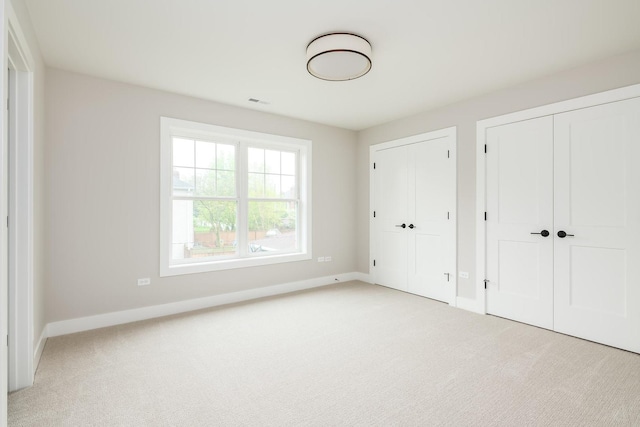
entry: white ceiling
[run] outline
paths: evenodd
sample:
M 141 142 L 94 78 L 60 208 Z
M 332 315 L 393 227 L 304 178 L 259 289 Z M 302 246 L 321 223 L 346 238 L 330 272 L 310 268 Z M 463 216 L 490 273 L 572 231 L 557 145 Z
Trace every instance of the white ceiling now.
M 336 126 L 358 130 L 513 85 L 597 60 L 640 48 L 640 0 L 632 0 L 190 0 L 26 0 L 45 61 L 48 66 Z M 349 82 L 328 82 L 315 79 L 306 72 L 305 51 L 307 44 L 318 35 L 336 31 L 353 32 L 370 40 L 373 50 L 373 69 L 365 77 Z M 269 101 L 269 105 L 250 103 L 249 97 Z

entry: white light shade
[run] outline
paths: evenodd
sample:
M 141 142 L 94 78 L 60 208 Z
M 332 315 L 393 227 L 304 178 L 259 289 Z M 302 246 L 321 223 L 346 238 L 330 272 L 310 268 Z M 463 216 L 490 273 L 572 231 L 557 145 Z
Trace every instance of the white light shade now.
M 310 74 L 323 80 L 338 81 L 351 80 L 365 75 L 371 68 L 371 46 L 367 40 L 359 36 L 346 33 L 332 33 L 315 38 L 307 47 L 307 68 Z

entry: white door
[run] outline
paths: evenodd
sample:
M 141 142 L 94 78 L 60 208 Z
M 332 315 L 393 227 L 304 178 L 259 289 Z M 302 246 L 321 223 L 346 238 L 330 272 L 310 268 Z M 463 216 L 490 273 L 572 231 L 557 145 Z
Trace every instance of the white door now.
M 555 326 L 557 331 L 640 353 L 640 98 L 573 111 L 555 116 Z
M 403 145 L 396 145 L 378 149 L 373 156 L 375 167 L 373 174 L 374 191 L 372 195 L 375 214 L 373 232 L 373 245 L 375 256 L 374 278 L 376 283 L 386 286 L 454 304 L 456 295 L 455 276 L 456 269 L 455 220 L 456 187 L 455 164 L 455 135 L 438 136 L 430 139 L 419 139 Z
M 455 297 L 455 288 L 452 275 L 455 275 L 455 246 L 455 222 L 451 219 L 452 209 L 455 204 L 455 160 L 453 156 L 453 138 L 441 138 L 409 146 L 408 153 L 409 173 L 409 194 L 413 196 L 409 198 L 408 220 L 408 251 L 410 255 L 408 262 L 408 291 L 420 295 L 446 302 L 452 302 Z
M 550 116 L 488 128 L 486 136 L 486 192 L 487 196 L 486 239 L 487 313 L 550 329 L 553 327 L 553 121 Z
M 386 286 L 405 291 L 407 290 L 407 238 L 408 180 L 407 147 L 402 146 L 376 152 L 374 160 L 375 164 L 374 183 L 376 204 L 374 225 L 375 229 L 375 248 L 376 256 L 375 275 L 377 283 Z

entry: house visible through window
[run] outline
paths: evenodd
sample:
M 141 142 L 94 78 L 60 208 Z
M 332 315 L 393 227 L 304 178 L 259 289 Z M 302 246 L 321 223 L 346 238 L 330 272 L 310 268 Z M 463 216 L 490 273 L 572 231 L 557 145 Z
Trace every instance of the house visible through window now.
M 310 187 L 311 141 L 251 132 L 167 118 L 161 118 L 162 167 L 161 186 L 161 272 L 162 276 L 310 259 Z

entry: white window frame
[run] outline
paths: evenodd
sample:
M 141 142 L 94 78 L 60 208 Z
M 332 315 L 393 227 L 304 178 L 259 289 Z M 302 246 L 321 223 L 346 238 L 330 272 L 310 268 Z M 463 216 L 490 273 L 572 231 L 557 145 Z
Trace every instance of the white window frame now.
M 311 250 L 312 210 L 311 204 L 312 150 L 312 141 L 308 140 L 225 127 L 165 117 L 160 117 L 161 128 L 160 205 L 160 277 L 233 269 L 307 260 L 311 260 Z M 181 261 L 176 262 L 172 259 L 173 193 L 172 137 L 186 137 L 236 145 L 236 180 L 238 204 L 238 214 L 237 231 L 239 236 L 247 226 L 245 219 L 249 198 L 247 193 L 248 177 L 247 165 L 241 160 L 245 157 L 239 153 L 249 147 L 294 151 L 298 152 L 298 183 L 299 199 L 297 227 L 299 248 L 294 252 L 258 255 L 241 249 L 237 257 L 231 258 Z M 281 199 L 264 199 L 270 201 L 277 201 Z

